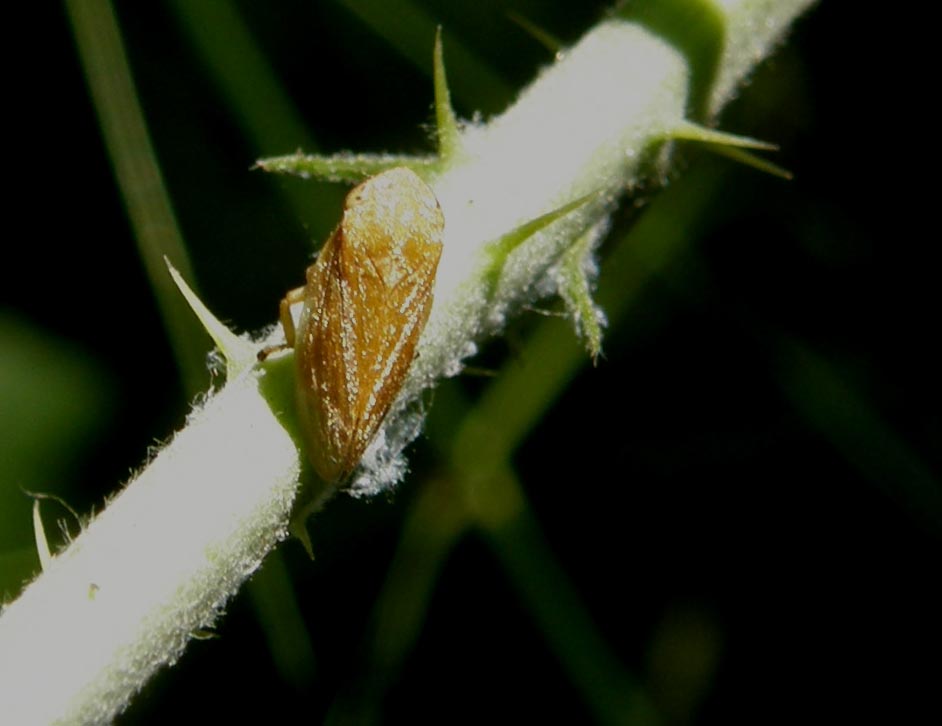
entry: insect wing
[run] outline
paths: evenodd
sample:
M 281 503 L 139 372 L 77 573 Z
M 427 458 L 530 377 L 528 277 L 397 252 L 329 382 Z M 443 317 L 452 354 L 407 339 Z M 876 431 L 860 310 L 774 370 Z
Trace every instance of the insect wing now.
M 296 348 L 303 419 L 312 442 L 311 460 L 322 477 L 333 482 L 344 478 L 353 470 L 394 402 L 414 357 L 416 347 L 431 308 L 433 284 L 440 254 L 443 220 L 432 191 L 412 173 L 402 168 L 373 178 L 350 193 L 342 223 L 325 245 L 317 262 L 308 270 L 308 296 L 302 313 L 299 344 Z
M 341 457 L 347 442 L 345 421 L 349 419 L 345 365 L 337 361 L 343 361 L 343 335 L 340 327 L 332 324 L 330 310 L 343 309 L 342 281 L 338 279 L 336 271 L 338 232 L 334 232 L 322 248 L 316 263 L 308 269 L 305 301 L 296 335 L 295 352 L 299 415 L 309 443 L 308 448 L 309 457 L 319 475 L 327 481 L 335 481 L 344 467 Z

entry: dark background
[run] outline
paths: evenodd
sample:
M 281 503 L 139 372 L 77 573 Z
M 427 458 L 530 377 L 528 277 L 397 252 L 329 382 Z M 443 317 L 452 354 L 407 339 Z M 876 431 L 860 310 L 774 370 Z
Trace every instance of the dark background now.
M 874 40 L 893 30 L 879 17 L 845 17 L 839 3 L 825 3 L 799 21 L 787 46 L 763 66 L 723 119 L 723 128 L 780 143 L 775 160 L 796 174 L 791 183 L 690 152 L 683 157 L 691 175 L 707 164 L 720 183 L 713 206 L 681 255 L 649 278 L 625 317 L 607 333 L 598 367 L 586 365 L 518 451 L 514 463 L 544 537 L 606 643 L 669 723 L 785 722 L 881 715 L 896 723 L 937 719 L 942 599 L 938 592 L 942 506 L 937 274 L 933 206 L 920 198 L 925 122 L 898 77 L 912 67 L 899 51 Z M 7 600 L 36 563 L 30 546 L 29 501 L 17 487 L 56 492 L 82 513 L 98 506 L 145 458 L 148 447 L 181 425 L 188 407 L 109 164 L 65 13 L 56 3 L 41 3 L 7 32 L 29 38 L 9 66 L 6 222 L 0 310 L 0 589 Z M 341 498 L 313 522 L 317 558 L 312 564 L 294 541 L 280 549 L 311 641 L 292 679 L 278 675 L 251 598 L 243 593 L 231 604 L 214 640 L 192 643 L 177 666 L 158 675 L 119 722 L 163 723 L 181 713 L 220 721 L 256 712 L 268 718 L 345 722 L 361 709 L 387 721 L 592 720 L 591 713 L 485 537 L 469 531 L 446 556 L 421 634 L 386 694 L 344 701 L 364 689 L 370 615 L 411 501 L 441 478 L 445 463 L 422 441 L 414 447 L 414 473 L 394 496 L 367 503 Z M 118 3 L 117 13 L 158 160 L 207 305 L 238 330 L 255 330 L 274 321 L 280 295 L 300 282 L 313 246 L 335 223 L 329 215 L 299 221 L 281 192 L 304 186 L 249 170 L 260 154 L 292 152 L 303 140 L 288 137 L 276 148 L 262 148 L 246 134 L 171 4 Z M 339 2 L 235 4 L 320 149 L 428 151 L 431 36 L 415 30 L 414 52 L 428 63 L 414 64 Z M 419 4 L 503 79 L 503 87 L 474 85 L 449 65 L 458 113 L 498 114 L 550 55 L 505 14 L 510 8 L 571 43 L 597 20 L 605 4 L 476 1 Z M 539 319 L 531 315 L 485 349 L 477 364 L 498 369 Z M 341 189 L 308 182 L 310 195 L 339 210 Z M 463 377 L 445 384 L 472 399 L 488 381 Z M 620 237 L 637 215 L 622 214 L 612 239 Z

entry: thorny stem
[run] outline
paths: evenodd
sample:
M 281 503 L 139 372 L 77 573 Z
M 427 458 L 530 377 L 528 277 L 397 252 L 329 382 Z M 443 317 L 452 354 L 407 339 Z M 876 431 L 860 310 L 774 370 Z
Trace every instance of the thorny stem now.
M 192 412 L 185 429 L 157 454 L 75 541 L 0 615 L 0 697 L 4 719 L 14 724 L 103 722 L 116 715 L 159 667 L 176 659 L 194 632 L 210 626 L 221 608 L 286 532 L 299 477 L 299 452 L 262 389 L 277 381 L 278 372 L 247 368 Z M 671 146 L 662 141 L 696 107 L 711 119 L 812 0 L 725 1 L 709 4 L 723 34 L 705 90 L 692 85 L 704 76 L 688 64 L 695 59 L 660 25 L 657 34 L 637 24 L 616 19 L 601 23 L 532 84 L 506 113 L 485 125 L 464 127 L 459 140 L 463 154 L 431 181 L 446 216 L 445 254 L 436 289 L 436 305 L 405 393 L 407 401 L 443 375 L 454 374 L 482 336 L 495 333 L 518 304 L 553 289 L 547 273 L 574 241 L 602 223 L 621 191 L 669 168 Z M 493 291 L 482 273 L 481 250 L 526 222 L 601 189 L 599 197 L 539 233 L 508 255 Z M 387 445 L 404 446 L 412 429 L 402 416 L 387 430 Z M 399 474 L 374 462 L 373 485 L 382 485 Z

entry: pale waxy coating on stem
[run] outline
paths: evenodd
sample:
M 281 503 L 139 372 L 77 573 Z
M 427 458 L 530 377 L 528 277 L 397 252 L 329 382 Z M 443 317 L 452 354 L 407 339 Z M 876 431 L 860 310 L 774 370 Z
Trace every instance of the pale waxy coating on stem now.
M 444 219 L 434 192 L 413 172 L 405 168 L 395 168 L 370 178 L 352 190 L 346 198 L 341 222 L 325 243 L 315 263 L 307 269 L 305 286 L 289 292 L 281 304 L 281 317 L 288 345 L 295 348 L 298 408 L 310 460 L 319 476 L 326 482 L 340 484 L 350 476 L 397 396 L 415 354 L 415 349 L 431 309 L 434 280 L 442 248 Z M 296 332 L 290 316 L 290 305 L 304 301 Z

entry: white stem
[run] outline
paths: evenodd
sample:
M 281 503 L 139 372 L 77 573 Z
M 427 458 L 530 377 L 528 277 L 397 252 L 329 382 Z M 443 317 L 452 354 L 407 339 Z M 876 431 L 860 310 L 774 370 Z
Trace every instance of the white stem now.
M 179 657 L 192 633 L 211 624 L 221 608 L 284 535 L 299 476 L 298 451 L 258 391 L 257 373 L 249 371 L 233 380 L 191 416 L 185 429 L 172 440 L 19 598 L 0 613 L 0 719 L 10 724 L 99 723 L 116 715 L 155 670 Z M 515 304 L 546 289 L 547 271 L 568 244 L 605 218 L 617 193 L 637 182 L 651 169 L 641 161 L 651 152 L 666 137 L 683 119 L 690 75 L 684 57 L 674 48 L 638 25 L 612 20 L 599 25 L 534 82 L 505 114 L 484 125 L 467 128 L 462 138 L 466 157 L 432 182 L 446 216 L 445 252 L 436 289 L 436 304 L 404 395 L 407 401 L 444 374 L 454 373 L 480 336 L 495 331 Z M 812 0 L 716 2 L 728 14 L 725 43 L 709 108 L 718 111 L 747 74 L 780 39 L 787 26 Z M 559 221 L 510 256 L 495 292 L 483 290 L 478 274 L 481 246 L 528 220 L 583 195 L 601 190 L 600 200 Z M 388 461 L 416 430 L 414 419 L 396 417 L 385 433 L 386 451 L 374 450 L 363 490 L 371 491 L 399 475 Z
M 186 426 L 45 570 L 0 616 L 0 721 L 13 725 L 108 722 L 160 666 L 176 660 L 193 634 L 211 625 L 225 603 L 284 534 L 299 475 L 297 449 L 258 392 L 257 377 L 247 371 L 192 414 Z

